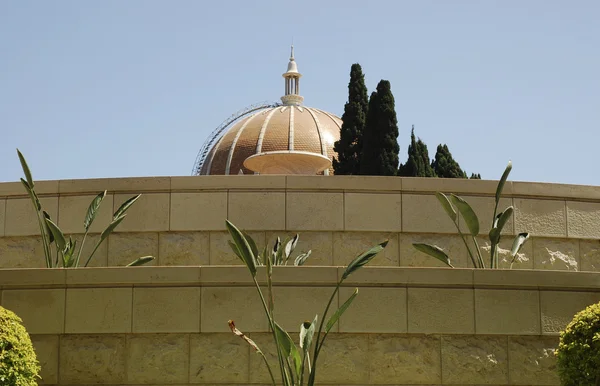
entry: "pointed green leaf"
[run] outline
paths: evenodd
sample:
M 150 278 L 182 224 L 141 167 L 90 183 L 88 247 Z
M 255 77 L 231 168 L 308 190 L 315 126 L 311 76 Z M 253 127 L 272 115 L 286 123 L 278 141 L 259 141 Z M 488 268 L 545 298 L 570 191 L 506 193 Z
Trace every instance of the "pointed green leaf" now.
M 145 257 L 140 257 L 135 260 L 127 265 L 125 266 L 127 267 L 140 266 L 148 263 L 156 259 L 152 256 L 143 256 Z
M 99 194 L 93 199 L 88 208 L 84 221 L 84 227 L 86 231 L 88 231 L 96 216 L 101 203 L 105 197 L 107 192 L 106 190 Z
M 255 277 L 257 272 L 256 263 L 256 259 L 252 251 L 252 249 L 248 241 L 244 236 L 240 230 L 228 220 L 226 220 L 226 226 L 239 252 L 242 259 L 248 268 L 252 276 Z
M 141 196 L 141 194 L 132 197 L 125 201 L 117 210 L 114 214 L 113 216 L 113 220 L 115 220 L 123 215 Z
M 495 198 L 496 203 L 498 203 L 500 199 L 505 183 L 512 168 L 512 163 L 510 160 L 509 162 L 498 183 Z
M 123 220 L 126 216 L 126 214 L 121 215 L 121 216 L 114 219 L 101 234 L 100 238 L 100 242 L 101 242 L 107 238 Z
M 247 233 L 243 231 L 242 232 L 242 233 L 248 242 L 255 257 L 258 257 L 259 255 L 258 249 L 256 244 L 252 237 Z
M 294 261 L 294 265 L 297 266 L 302 266 L 306 261 L 311 254 L 311 250 L 308 251 L 296 257 L 296 258 Z
M 356 288 L 352 295 L 340 306 L 328 321 L 326 325 L 325 333 L 328 333 L 346 310 L 347 310 L 356 297 L 358 293 L 358 288 Z
M 301 325 L 299 340 L 300 348 L 302 348 L 305 353 L 310 349 L 315 331 L 318 318 L 318 315 L 316 315 L 312 322 L 306 321 Z
M 45 221 L 51 233 L 56 241 L 58 249 L 62 252 L 66 249 L 67 242 L 63 233 L 57 225 L 51 220 L 45 217 Z
M 439 192 L 436 192 L 436 197 L 441 204 L 445 211 L 452 220 L 454 222 L 456 222 L 457 214 L 455 210 L 447 196 L 443 193 Z
M 379 253 L 387 246 L 389 240 L 385 240 L 385 241 L 373 247 L 355 258 L 347 267 L 343 273 L 342 280 L 346 279 L 348 276 L 368 263 Z
M 34 183 L 30 169 L 24 157 L 21 152 L 17 149 L 18 156 L 24 173 L 25 175 L 28 186 L 32 189 L 34 188 Z
M 44 221 L 44 226 L 49 240 L 49 244 L 52 244 L 55 240 L 54 236 L 50 230 L 46 221 Z M 51 220 L 50 215 L 45 211 L 43 211 L 44 220 Z
M 450 262 L 449 256 L 438 246 L 421 243 L 413 243 L 413 247 L 418 250 L 441 261 L 450 267 L 453 267 Z
M 502 212 L 497 215 L 494 221 L 494 227 L 490 230 L 489 235 L 490 240 L 492 244 L 498 244 L 500 240 L 502 230 L 505 225 L 508 221 L 512 215 L 514 207 L 510 206 Z
M 453 194 L 451 194 L 450 198 L 451 200 L 457 208 L 464 220 L 471 235 L 475 237 L 479 234 L 479 221 L 477 216 L 469 204 L 463 199 Z
M 527 233 L 520 233 L 515 237 L 511 250 L 511 257 L 515 257 L 520 250 L 521 248 L 526 242 L 529 238 L 529 234 Z
M 77 241 L 73 241 L 70 237 L 66 247 L 66 249 L 63 255 L 63 265 L 68 268 L 73 267 L 75 264 L 74 252 L 76 247 Z
M 296 371 L 297 379 L 299 379 L 301 375 L 302 367 L 302 360 L 298 350 L 295 344 L 288 333 L 277 323 L 275 321 L 275 329 L 280 347 L 287 357 L 291 358 L 294 364 L 294 370 Z
M 35 192 L 28 184 L 25 180 L 21 178 L 20 180 L 24 186 L 27 192 L 33 201 L 36 209 L 39 212 L 41 209 L 41 205 L 40 201 Z
M 245 262 L 245 261 L 241 255 L 241 254 L 237 246 L 230 240 L 228 240 L 228 243 L 230 247 L 236 256 L 241 259 L 244 264 Z

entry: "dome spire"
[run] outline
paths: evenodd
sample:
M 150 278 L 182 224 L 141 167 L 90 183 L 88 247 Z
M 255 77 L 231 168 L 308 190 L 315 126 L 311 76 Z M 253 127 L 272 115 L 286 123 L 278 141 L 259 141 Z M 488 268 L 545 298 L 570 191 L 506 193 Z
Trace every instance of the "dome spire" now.
M 295 62 L 294 51 L 294 47 L 292 42 L 291 48 L 290 57 L 287 69 L 287 72 L 283 74 L 285 81 L 285 95 L 281 99 L 284 105 L 302 105 L 303 101 L 303 97 L 299 95 L 299 80 L 302 75 L 298 72 L 297 63 Z

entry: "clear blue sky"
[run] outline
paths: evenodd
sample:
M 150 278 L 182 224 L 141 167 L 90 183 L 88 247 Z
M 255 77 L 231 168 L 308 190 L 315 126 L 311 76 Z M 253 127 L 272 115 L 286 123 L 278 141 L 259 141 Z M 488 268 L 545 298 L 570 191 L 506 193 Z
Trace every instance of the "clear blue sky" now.
M 130 0 L 126 1 L 60 1 L 0 0 L 0 181 L 16 181 L 22 174 L 14 148 L 20 148 L 26 155 L 36 179 L 190 175 L 197 152 L 211 131 L 232 113 L 258 101 L 279 99 L 284 90 L 283 77 L 293 37 L 300 71 L 304 74 L 301 90 L 306 104 L 341 115 L 346 101 L 350 66 L 357 61 L 363 66 L 370 93 L 381 78 L 390 80 L 395 97 L 400 131 L 401 160 L 405 160 L 412 123 L 433 157 L 437 143 L 446 143 L 463 168 L 490 180 L 499 178 L 509 158 L 514 162 L 511 180 L 518 180 L 600 185 L 598 156 L 600 136 L 600 0 L 589 0 L 355 1 L 351 0 L 255 1 Z

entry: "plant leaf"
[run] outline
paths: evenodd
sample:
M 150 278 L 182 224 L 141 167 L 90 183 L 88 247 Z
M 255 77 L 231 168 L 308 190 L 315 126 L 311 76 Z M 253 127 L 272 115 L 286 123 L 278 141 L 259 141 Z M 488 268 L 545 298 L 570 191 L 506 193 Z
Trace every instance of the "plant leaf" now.
M 333 327 L 342 315 L 348 308 L 354 300 L 356 297 L 358 293 L 358 288 L 355 288 L 354 292 L 353 293 L 336 311 L 327 322 L 325 331 L 326 335 Z
M 88 208 L 84 221 L 84 227 L 87 233 L 97 214 L 99 207 L 106 195 L 107 191 L 105 190 L 99 194 L 93 199 Z
M 49 240 L 49 244 L 52 244 L 55 240 L 54 236 L 50 230 L 47 223 L 44 220 L 44 225 L 46 229 L 46 233 L 48 236 Z M 46 220 L 51 220 L 50 216 L 47 212 L 43 211 L 43 215 Z
M 256 259 L 253 253 L 250 245 L 240 230 L 228 220 L 226 220 L 226 226 L 239 252 L 242 259 L 248 268 L 252 276 L 255 277 L 257 272 L 256 263 Z
M 45 217 L 45 221 L 48 226 L 48 228 L 56 241 L 58 249 L 62 252 L 64 252 L 66 248 L 67 244 L 67 242 L 63 233 L 57 225 L 51 220 Z
M 497 204 L 498 203 L 504 187 L 505 183 L 512 168 L 512 163 L 510 160 L 509 162 L 498 183 L 496 192 L 495 196 L 495 200 Z
M 127 210 L 141 197 L 141 193 L 137 195 L 132 197 L 125 201 L 117 210 L 113 215 L 113 221 L 120 217 L 122 217 Z
M 114 230 L 123 220 L 126 216 L 127 215 L 123 214 L 112 221 L 107 227 L 101 234 L 100 239 L 100 243 L 108 237 Z
M 529 234 L 527 233 L 520 233 L 515 237 L 511 250 L 511 257 L 515 257 L 520 250 L 521 248 L 529 238 Z
M 436 192 L 436 197 L 441 204 L 444 209 L 453 222 L 456 222 L 457 216 L 457 214 L 455 210 L 447 196 L 443 193 L 439 192 Z
M 248 242 L 255 257 L 258 257 L 259 255 L 258 249 L 256 244 L 252 237 L 247 233 L 243 231 L 242 232 L 242 233 Z
M 135 260 L 127 265 L 125 266 L 127 267 L 140 266 L 148 263 L 156 259 L 152 256 L 143 256 L 145 257 L 140 257 Z
M 280 347 L 287 357 L 291 358 L 294 364 L 295 370 L 297 375 L 297 379 L 299 379 L 301 375 L 302 367 L 302 360 L 298 350 L 295 344 L 288 333 L 277 323 L 275 321 L 275 329 L 278 339 Z
M 236 256 L 238 256 L 243 263 L 245 263 L 245 262 L 239 250 L 235 244 L 230 240 L 228 240 L 228 243 L 231 248 Z
M 76 239 L 74 242 L 69 236 L 69 241 L 63 254 L 63 265 L 68 268 L 74 266 L 75 262 L 74 253 L 77 242 Z
M 256 343 L 251 339 L 244 334 L 244 333 L 237 329 L 233 320 L 228 320 L 228 324 L 232 332 L 237 336 L 241 338 L 247 342 L 257 353 L 261 353 L 262 352 Z
M 498 244 L 500 240 L 501 234 L 503 228 L 510 218 L 513 212 L 513 208 L 514 207 L 510 206 L 502 212 L 497 215 L 494 221 L 494 227 L 490 230 L 489 235 L 490 241 L 494 244 Z
M 298 233 L 297 235 L 296 233 L 295 236 L 285 244 L 285 252 L 286 260 L 289 259 L 290 256 L 296 247 L 299 237 Z
M 35 192 L 28 184 L 25 180 L 21 178 L 20 180 L 24 186 L 28 194 L 29 194 L 33 201 L 37 211 L 39 212 L 41 209 L 41 205 L 40 201 Z
M 295 266 L 302 266 L 306 261 L 311 254 L 311 250 L 307 251 L 307 252 L 300 255 L 295 258 L 294 263 Z
M 475 237 L 479 234 L 479 221 L 477 216 L 469 204 L 463 199 L 451 193 L 451 199 L 454 204 L 457 208 L 464 220 L 471 235 Z
M 413 247 L 418 250 L 422 252 L 439 260 L 449 266 L 453 268 L 452 264 L 450 262 L 450 258 L 440 247 L 433 245 L 421 243 L 413 243 Z
M 18 156 L 24 173 L 25 175 L 28 186 L 32 189 L 34 188 L 34 183 L 30 169 L 24 157 L 21 152 L 17 149 Z
M 385 241 L 373 247 L 355 258 L 347 267 L 344 272 L 342 276 L 342 280 L 346 279 L 348 276 L 368 263 L 380 252 L 387 246 L 389 240 L 385 240 Z
M 300 349 L 301 347 L 305 353 L 309 350 L 312 343 L 312 340 L 315 332 L 317 320 L 318 320 L 318 315 L 315 315 L 315 319 L 311 322 L 305 321 L 301 326 L 299 338 Z

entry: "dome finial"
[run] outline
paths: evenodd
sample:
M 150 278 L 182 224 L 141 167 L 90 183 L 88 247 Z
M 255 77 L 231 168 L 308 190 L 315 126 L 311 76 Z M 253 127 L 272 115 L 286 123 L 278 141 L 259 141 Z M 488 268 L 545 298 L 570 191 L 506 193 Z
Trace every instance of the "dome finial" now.
M 294 55 L 294 50 L 293 39 L 292 37 L 291 52 L 290 57 L 290 61 L 294 61 L 295 60 Z
M 302 75 L 298 72 L 297 64 L 295 61 L 293 39 L 292 42 L 289 63 L 288 62 L 287 72 L 282 75 L 285 79 L 285 95 L 281 98 L 284 105 L 301 105 L 303 101 L 303 97 L 299 95 L 299 80 Z

